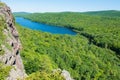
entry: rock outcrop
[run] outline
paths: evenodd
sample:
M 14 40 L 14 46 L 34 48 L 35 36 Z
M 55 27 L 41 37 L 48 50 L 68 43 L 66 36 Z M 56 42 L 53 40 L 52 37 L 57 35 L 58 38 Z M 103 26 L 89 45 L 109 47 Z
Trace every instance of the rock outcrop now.
M 72 79 L 69 72 L 65 70 L 63 70 L 61 74 L 65 79 L 66 80 L 75 80 L 73 79 Z
M 12 66 L 12 68 L 9 74 L 9 75 L 6 80 L 14 80 L 18 79 L 22 80 L 24 79 L 26 75 L 24 69 L 24 68 L 21 57 L 20 56 L 21 43 L 20 42 L 18 33 L 15 26 L 14 18 L 9 7 L 4 4 L 5 5 L 0 6 L 0 16 L 2 16 L 4 18 L 5 22 L 6 23 L 2 25 L 6 25 L 6 28 L 4 28 L 3 33 L 6 37 L 5 38 L 5 44 L 2 44 L 0 45 L 4 51 L 5 52 L 4 55 L 0 55 L 0 61 L 4 63 L 5 65 Z
M 60 76 L 64 76 L 62 77 L 66 80 L 74 80 L 70 75 L 70 73 L 66 70 L 62 70 L 58 68 L 59 69 L 54 69 L 53 72 L 54 73 L 58 72 L 62 75 Z

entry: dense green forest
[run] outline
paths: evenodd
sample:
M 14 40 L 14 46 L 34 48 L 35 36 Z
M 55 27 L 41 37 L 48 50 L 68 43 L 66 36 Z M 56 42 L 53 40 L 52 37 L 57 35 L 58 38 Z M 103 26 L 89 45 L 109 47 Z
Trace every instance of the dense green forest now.
M 78 35 L 74 36 L 66 35 L 54 35 L 37 31 L 26 29 L 27 28 L 18 27 L 18 29 L 20 33 L 20 37 L 23 45 L 23 49 L 21 53 L 27 74 L 35 74 L 37 73 L 41 75 L 41 73 L 50 74 L 51 70 L 58 68 L 65 69 L 69 71 L 73 77 L 73 78 L 77 80 L 82 79 L 88 79 L 86 80 L 93 79 L 100 79 L 104 80 L 109 79 L 116 79 L 114 80 L 120 79 L 119 74 L 120 70 L 119 65 L 120 60 L 116 57 L 115 53 L 110 50 L 104 48 L 100 48 L 92 44 L 89 44 L 88 40 L 82 36 Z M 34 78 L 37 78 L 35 75 Z M 43 75 L 42 77 L 44 77 Z M 39 71 L 41 72 L 38 72 Z M 33 73 L 34 72 L 36 73 Z M 38 77 L 39 79 L 39 76 Z
M 95 16 L 101 16 L 114 17 L 120 17 L 120 11 L 113 10 L 109 10 L 107 11 L 95 11 L 85 12 L 82 13 Z
M 112 13 L 115 11 L 107 11 L 109 12 L 105 11 L 103 16 L 92 16 L 81 13 L 64 12 L 62 13 L 36 13 L 24 15 L 18 14 L 14 14 L 17 16 L 21 16 L 25 18 L 29 19 L 33 21 L 47 24 L 61 26 L 70 28 L 74 30 L 79 33 L 79 34 L 84 36 L 88 38 L 90 42 L 91 43 L 92 43 L 100 47 L 106 48 L 115 51 L 117 56 L 120 57 L 119 54 L 120 56 L 120 41 L 119 43 L 120 39 L 120 17 L 113 17 L 116 15 Z M 118 15 L 120 12 L 114 12 Z M 106 15 L 110 15 L 106 17 L 105 17 Z M 101 12 L 98 14 L 102 13 L 104 12 Z
M 58 71 L 56 75 L 52 73 L 52 70 L 57 69 L 57 68 L 64 69 L 70 72 L 71 76 L 76 80 L 119 80 L 120 78 L 119 73 L 120 75 L 120 56 L 119 58 L 120 43 L 118 42 L 120 39 L 120 31 L 119 33 L 120 28 L 119 23 L 120 25 L 120 18 L 107 17 L 95 16 L 86 15 L 81 13 L 42 13 L 44 14 L 38 13 L 36 13 L 32 14 L 26 14 L 22 15 L 18 14 L 19 15 L 14 14 L 17 16 L 21 16 L 30 20 L 43 23 L 71 28 L 71 29 L 75 30 L 78 34 L 74 36 L 68 35 L 53 34 L 37 31 L 24 28 L 18 25 L 17 29 L 18 29 L 23 47 L 21 54 L 25 67 L 26 72 L 31 76 L 27 78 L 30 79 L 44 79 L 48 80 L 53 77 L 53 80 L 63 80 L 62 75 L 61 77 Z
M 68 70 L 71 75 L 73 79 L 78 80 L 120 80 L 120 44 L 120 16 L 119 11 L 100 11 L 96 12 L 87 12 L 81 13 L 77 12 L 73 12 L 51 13 L 25 13 L 27 12 L 14 13 L 15 16 L 23 17 L 36 22 L 52 25 L 70 28 L 71 29 L 78 33 L 77 34 L 73 36 L 73 35 L 52 34 L 50 33 L 33 30 L 26 28 L 25 28 L 20 25 L 16 23 L 16 27 L 19 33 L 19 37 L 22 44 L 22 49 L 20 50 L 20 54 L 22 58 L 24 65 L 25 70 L 28 75 L 25 80 L 65 80 L 63 76 L 61 74 L 62 70 Z M 3 33 L 3 31 L 6 27 L 7 30 L 6 24 L 5 17 L 1 15 L 0 16 L 0 45 L 4 44 L 8 47 L 9 47 L 6 43 L 6 37 Z M 0 63 L 0 80 L 5 80 L 6 76 L 7 78 L 12 67 L 10 66 L 4 65 L 1 61 Z M 4 52 L 0 46 L 0 55 L 4 55 Z M 0 7 L 4 5 L 3 3 L 0 3 Z

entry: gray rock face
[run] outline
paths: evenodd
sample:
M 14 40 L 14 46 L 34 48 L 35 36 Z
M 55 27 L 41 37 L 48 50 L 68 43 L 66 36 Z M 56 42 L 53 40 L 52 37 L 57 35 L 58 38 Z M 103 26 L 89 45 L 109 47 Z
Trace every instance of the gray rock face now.
M 63 77 L 64 75 L 65 80 L 75 80 L 73 79 L 72 79 L 69 72 L 65 70 L 63 70 L 61 74 Z
M 0 61 L 4 63 L 4 64 L 9 66 L 13 66 L 13 67 L 10 72 L 9 75 L 6 80 L 16 80 L 18 79 L 23 80 L 26 76 L 24 69 L 24 68 L 21 57 L 20 56 L 20 52 L 21 44 L 19 38 L 19 36 L 14 23 L 14 18 L 9 7 L 5 5 L 1 7 L 0 5 L 0 15 L 3 16 L 6 22 L 5 25 L 6 23 L 6 28 L 4 28 L 3 32 L 6 37 L 5 42 L 7 43 L 0 45 L 5 52 L 4 55 L 0 55 Z M 8 47 L 9 45 L 9 49 Z M 8 45 L 5 45 L 6 44 Z
M 54 68 L 53 73 L 58 72 L 60 72 L 61 76 L 63 76 L 65 80 L 75 80 L 71 78 L 70 73 L 66 70 L 62 70 L 58 68 L 59 69 L 55 69 Z

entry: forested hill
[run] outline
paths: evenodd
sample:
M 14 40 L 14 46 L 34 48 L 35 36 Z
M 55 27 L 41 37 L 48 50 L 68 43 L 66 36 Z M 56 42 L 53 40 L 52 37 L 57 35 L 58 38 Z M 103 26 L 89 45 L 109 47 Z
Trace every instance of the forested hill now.
M 110 10 L 106 11 L 96 11 L 84 12 L 82 13 L 85 14 L 97 16 L 101 16 L 114 17 L 120 17 L 120 11 L 113 10 Z
M 26 12 L 14 12 L 14 14 L 19 15 L 27 15 L 31 13 Z
M 96 16 L 92 16 L 81 13 L 65 12 L 61 13 L 36 13 L 25 15 L 15 14 L 17 16 L 21 16 L 25 18 L 29 19 L 33 21 L 47 24 L 59 26 L 62 26 L 70 28 L 74 30 L 82 35 L 83 35 L 89 39 L 90 41 L 90 43 L 92 43 L 100 47 L 107 48 L 112 50 L 115 51 L 118 56 L 119 56 L 120 52 L 120 41 L 119 43 L 120 37 L 120 18 L 118 17 L 110 17 Z
M 100 16 L 111 17 L 120 17 L 120 11 L 114 10 L 106 10 L 102 11 L 95 11 L 81 12 L 74 12 L 77 13 L 84 14 L 96 16 Z M 16 16 L 21 15 L 26 15 L 31 13 L 25 12 L 14 12 L 14 15 L 18 15 Z M 61 12 L 64 13 L 73 13 L 71 12 Z
M 20 26 L 18 26 L 18 30 L 20 33 L 21 42 L 22 42 L 24 48 L 21 53 L 22 58 L 25 66 L 25 69 L 29 76 L 28 79 L 35 79 L 39 80 L 40 79 L 49 80 L 52 76 L 56 77 L 53 80 L 57 77 L 57 80 L 62 80 L 58 73 L 54 76 L 50 71 L 57 68 L 64 69 L 70 72 L 71 76 L 76 80 L 119 80 L 120 78 L 119 73 L 120 75 L 120 22 L 120 18 L 116 17 L 92 16 L 87 14 L 79 13 L 68 12 L 64 12 L 62 13 L 36 13 L 24 15 L 21 15 L 17 13 L 16 12 L 15 16 L 23 17 L 36 22 L 52 25 L 65 27 L 70 28 L 77 32 L 77 35 L 73 36 L 67 35 L 58 35 L 60 34 L 55 35 L 38 31 L 31 30 L 29 29 L 23 28 Z M 48 76 L 44 76 L 44 74 L 46 75 Z M 33 62 L 33 64 L 30 63 Z M 48 63 L 50 64 L 45 64 Z

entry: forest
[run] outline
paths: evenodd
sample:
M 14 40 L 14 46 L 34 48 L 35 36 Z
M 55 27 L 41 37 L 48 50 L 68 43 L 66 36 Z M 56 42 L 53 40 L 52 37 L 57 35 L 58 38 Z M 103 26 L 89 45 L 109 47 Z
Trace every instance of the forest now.
M 110 11 L 106 12 L 108 11 L 104 12 L 106 11 L 102 12 L 98 12 L 105 15 L 101 16 L 98 15 L 98 13 L 94 16 L 88 15 L 81 13 L 64 12 L 60 13 L 41 13 L 25 14 L 16 14 L 16 16 L 21 16 L 25 18 L 29 19 L 33 21 L 47 24 L 51 25 L 62 26 L 70 28 L 79 33 L 79 34 L 84 36 L 88 38 L 90 42 L 91 43 L 92 43 L 100 47 L 107 48 L 112 50 L 116 52 L 117 56 L 120 57 L 119 55 L 120 53 L 120 41 L 119 43 L 120 39 L 120 17 L 115 17 L 115 14 L 111 14 L 114 12 L 112 11 Z M 120 14 L 119 10 L 117 13 L 116 11 L 116 15 Z M 95 14 L 95 12 L 90 12 L 93 13 Z M 111 15 L 109 16 L 105 16 L 107 15 Z M 109 12 L 109 14 L 107 13 Z M 97 14 L 98 16 L 96 16 Z
M 73 36 L 69 35 L 53 34 L 45 32 L 37 31 L 22 27 L 20 25 L 16 24 L 19 32 L 23 48 L 21 52 L 21 54 L 25 68 L 26 71 L 29 76 L 26 80 L 32 79 L 39 80 L 37 79 L 46 80 L 64 80 L 64 79 L 60 74 L 60 72 L 56 72 L 56 74 L 53 74 L 52 71 L 59 68 L 63 70 L 65 69 L 65 70 L 69 71 L 74 80 L 119 80 L 120 78 L 119 73 L 120 75 L 120 22 L 120 17 L 115 17 L 111 15 L 109 16 L 104 16 L 106 13 L 103 15 L 94 15 L 82 13 L 64 12 L 60 13 L 37 13 L 29 14 L 23 13 L 21 14 L 17 13 L 13 14 L 16 16 L 23 17 L 36 22 L 52 25 L 61 26 L 66 27 L 72 29 L 77 32 L 77 35 Z
M 105 11 L 95 11 L 83 12 L 85 14 L 91 15 L 96 16 L 94 15 L 99 16 L 104 16 L 107 17 L 105 16 L 110 17 L 117 17 L 115 18 L 120 17 L 120 11 L 114 10 L 107 10 Z

